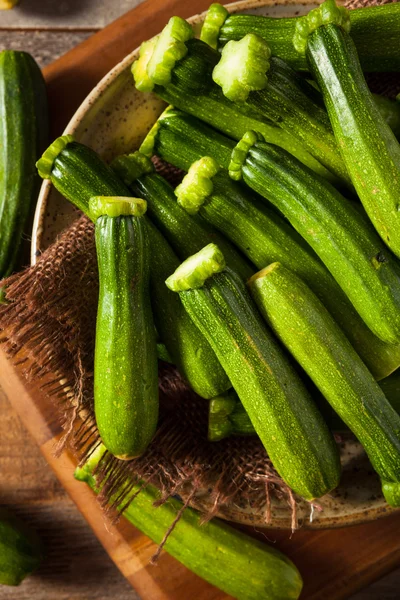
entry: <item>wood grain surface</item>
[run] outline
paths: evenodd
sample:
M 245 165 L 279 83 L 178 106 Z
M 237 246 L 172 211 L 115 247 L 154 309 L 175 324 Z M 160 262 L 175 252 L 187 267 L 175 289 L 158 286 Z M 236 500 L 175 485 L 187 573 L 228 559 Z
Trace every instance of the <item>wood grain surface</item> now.
M 107 600 L 112 597 L 118 600 L 154 599 L 185 600 L 192 598 L 219 600 L 227 597 L 202 582 L 164 554 L 158 567 L 145 569 L 143 565 L 154 550 L 154 546 L 122 520 L 116 529 L 104 521 L 91 492 L 73 480 L 71 457 L 65 454 L 60 461 L 54 459 L 54 438 L 58 431 L 53 410 L 35 386 L 27 388 L 12 368 L 0 356 L 0 379 L 27 427 L 41 445 L 43 453 L 57 473 L 57 480 L 42 457 L 36 444 L 21 424 L 17 414 L 0 391 L 0 503 L 12 508 L 39 531 L 47 547 L 47 556 L 42 568 L 18 589 L 0 588 L 0 600 L 54 600 Z M 80 31 L 0 31 L 0 47 L 19 47 L 32 52 L 44 66 L 77 42 L 86 40 L 83 45 L 48 68 L 45 72 L 50 86 L 54 133 L 60 132 L 76 107 L 90 89 L 116 62 L 141 41 L 145 30 L 147 37 L 159 31 L 171 13 L 187 17 L 208 7 L 209 1 L 151 0 L 112 26 L 90 38 L 90 20 L 81 23 Z M 260 535 L 292 556 L 305 576 L 304 600 L 336 600 L 348 598 L 355 600 L 392 600 L 399 598 L 400 573 L 396 572 L 362 592 L 351 594 L 400 564 L 399 517 L 392 517 L 376 523 L 332 532 L 298 532 L 292 537 L 287 533 L 270 531 Z M 90 530 L 85 519 L 77 512 L 60 481 L 77 501 L 80 509 L 126 574 L 139 591 L 139 597 L 121 576 Z M 138 550 L 133 558 L 132 545 Z

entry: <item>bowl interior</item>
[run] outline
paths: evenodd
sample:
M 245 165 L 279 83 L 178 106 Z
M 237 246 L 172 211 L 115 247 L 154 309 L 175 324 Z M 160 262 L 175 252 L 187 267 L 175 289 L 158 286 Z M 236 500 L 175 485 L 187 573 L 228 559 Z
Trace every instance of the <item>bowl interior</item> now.
M 65 133 L 73 134 L 77 140 L 92 147 L 107 161 L 122 153 L 136 149 L 166 105 L 152 94 L 140 94 L 134 87 L 130 69 L 139 52 L 137 48 L 106 75 L 80 107 L 67 127 Z M 373 471 L 360 444 L 350 437 L 342 436 L 340 445 L 343 474 L 341 484 L 336 490 L 319 501 L 319 508 L 311 510 L 309 504 L 305 502 L 299 505 L 298 516 L 304 527 L 316 528 L 340 526 L 371 520 L 393 511 L 386 504 L 381 494 L 379 480 Z M 46 180 L 41 189 L 36 211 L 32 239 L 32 251 L 31 260 L 33 265 L 42 251 L 54 242 L 58 234 L 77 218 L 78 212 Z M 244 12 L 278 17 L 304 14 L 317 4 L 286 1 L 246 0 L 226 6 L 232 12 Z M 263 515 L 247 506 L 232 505 L 224 509 L 220 516 L 233 521 L 261 526 L 265 526 Z M 291 509 L 284 503 L 273 500 L 271 527 L 289 528 L 291 524 Z M 195 506 L 207 507 L 208 497 L 206 492 L 196 499 Z M 196 15 L 189 20 L 198 28 L 205 15 Z

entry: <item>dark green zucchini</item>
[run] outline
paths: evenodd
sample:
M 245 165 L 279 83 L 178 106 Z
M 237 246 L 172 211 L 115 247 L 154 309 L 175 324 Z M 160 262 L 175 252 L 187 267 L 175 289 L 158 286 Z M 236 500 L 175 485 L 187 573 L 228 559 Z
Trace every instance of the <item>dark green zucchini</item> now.
M 236 249 L 212 227 L 208 225 L 201 219 L 193 219 L 177 204 L 173 187 L 162 177 L 154 172 L 148 172 L 153 170 L 151 161 L 139 152 L 118 157 L 112 162 L 111 167 L 130 189 L 132 193 L 146 199 L 148 207 L 148 215 L 172 246 L 179 258 L 184 259 L 200 250 L 203 246 L 211 242 L 215 242 L 220 246 L 229 265 L 245 280 L 254 273 L 254 269 Z
M 383 483 L 389 483 L 400 489 L 400 417 L 391 406 L 381 389 L 323 305 L 308 287 L 293 273 L 278 263 L 273 263 L 252 277 L 249 283 L 251 293 L 264 317 L 279 338 L 310 377 L 341 418 L 350 428 L 362 444 L 374 468 L 379 475 Z
M 297 74 L 279 58 L 272 57 L 267 42 L 255 34 L 248 34 L 239 41 L 231 41 L 223 48 L 221 58 L 213 71 L 213 79 L 222 89 L 225 96 L 234 102 L 245 104 L 256 113 L 264 115 L 282 129 L 299 140 L 310 153 L 315 158 L 348 187 L 352 188 L 351 181 L 337 145 L 326 110 L 314 101 L 315 89 L 304 80 L 300 82 Z
M 124 515 L 133 525 L 157 544 L 162 542 L 167 532 L 170 532 L 163 546 L 168 553 L 196 574 L 238 600 L 298 600 L 302 587 L 302 579 L 294 564 L 284 555 L 275 549 L 231 527 L 225 522 L 216 518 L 205 524 L 201 524 L 201 514 L 190 508 L 183 509 L 183 504 L 173 497 L 155 507 L 162 495 L 155 487 L 140 482 L 129 491 L 130 504 L 124 507 Z M 94 472 L 104 452 L 104 447 L 100 446 L 83 467 L 76 469 L 75 476 L 78 480 L 87 482 L 95 492 L 99 492 Z
M 98 431 L 107 450 L 119 459 L 128 460 L 141 455 L 150 443 L 156 430 L 158 418 L 158 370 L 155 331 L 149 293 L 150 250 L 146 223 L 142 216 L 146 210 L 146 201 L 130 198 L 104 197 L 92 198 L 89 205 L 90 211 L 95 221 L 95 233 L 99 280 L 99 297 L 97 314 L 94 369 L 94 409 Z
M 277 207 L 316 252 L 354 306 L 361 317 L 375 335 L 389 344 L 400 344 L 400 272 L 399 265 L 380 239 L 365 216 L 326 181 L 313 173 L 288 153 L 276 146 L 259 141 L 260 137 L 253 132 L 249 132 L 238 145 L 232 155 L 230 174 L 235 179 L 243 178 L 246 184 Z
M 378 380 L 387 376 L 400 365 L 400 346 L 387 344 L 375 336 L 360 317 L 344 293 L 310 247 L 290 225 L 268 206 L 246 188 L 230 180 L 226 173 L 220 172 L 210 179 L 203 171 L 198 178 L 194 165 L 194 188 L 189 188 L 197 200 L 188 199 L 193 210 L 199 210 L 200 215 L 214 226 L 229 239 L 259 268 L 278 260 L 301 276 L 324 303 L 343 329 L 353 345 Z M 231 145 L 226 144 L 227 139 L 193 117 L 176 110 L 168 110 L 143 145 L 149 149 L 153 147 L 160 157 L 184 170 L 189 170 L 191 163 L 200 159 L 205 149 L 220 163 L 227 164 L 226 156 Z M 188 207 L 188 203 L 183 201 L 182 206 Z
M 39 67 L 30 55 L 20 51 L 5 50 L 0 53 L 0 279 L 11 273 L 16 265 L 18 259 L 23 234 L 31 235 L 27 229 L 32 216 L 40 183 L 34 164 L 48 141 L 48 115 L 45 83 Z
M 8 586 L 17 586 L 21 584 L 24 579 L 38 568 L 42 561 L 44 552 L 42 543 L 37 534 L 23 523 L 14 515 L 10 513 L 5 509 L 1 507 L 0 512 L 0 584 Z
M 220 54 L 199 40 L 190 38 L 183 44 L 182 39 L 187 31 L 187 22 L 174 16 L 176 26 L 181 29 L 179 39 L 173 36 L 168 41 L 161 35 L 158 41 L 154 39 L 153 52 L 147 50 L 149 42 L 146 42 L 146 50 L 134 64 L 132 69 L 136 86 L 141 91 L 152 91 L 167 102 L 201 119 L 224 133 L 237 140 L 249 129 L 259 131 L 268 141 L 284 148 L 321 175 L 333 182 L 337 181 L 336 176 L 320 163 L 297 137 L 279 127 L 265 115 L 244 103 L 236 104 L 227 99 L 212 79 L 212 73 L 220 58 Z M 160 79 L 149 77 L 149 68 L 155 55 L 164 75 L 164 84 L 160 84 Z M 165 72 L 163 60 L 177 49 L 179 55 L 186 48 L 186 54 L 177 61 L 168 62 L 168 78 Z
M 151 262 L 150 282 L 152 307 L 157 330 L 168 350 L 174 363 L 184 377 L 198 394 L 209 399 L 224 392 L 231 387 L 229 380 L 209 344 L 194 325 L 183 309 L 177 297 L 167 289 L 164 283 L 166 278 L 180 264 L 178 259 L 165 239 L 148 220 L 145 216 L 150 240 Z M 105 164 L 95 152 L 86 146 L 74 141 L 72 137 L 65 136 L 58 139 L 45 153 L 38 166 L 42 176 L 50 179 L 56 188 L 69 200 L 89 216 L 89 199 L 99 194 L 108 196 L 112 195 L 129 196 L 130 192 L 109 166 Z
M 243 14 L 230 14 L 220 5 L 216 4 L 210 7 L 202 33 L 202 39 L 216 47 L 222 45 L 231 40 L 238 40 L 248 33 L 254 33 L 260 36 L 268 42 L 274 55 L 278 56 L 287 62 L 296 70 L 308 70 L 308 65 L 305 57 L 298 54 L 292 44 L 296 26 L 301 17 L 287 18 L 275 18 Z M 383 5 L 359 8 L 350 11 L 350 18 L 352 30 L 352 37 L 355 43 L 363 70 L 367 72 L 377 72 L 400 71 L 400 58 L 398 50 L 398 41 L 400 37 L 400 5 L 395 2 Z
M 312 72 L 317 81 L 323 95 L 332 126 L 345 163 L 355 188 L 371 221 L 384 242 L 396 255 L 400 257 L 400 213 L 399 208 L 400 186 L 400 145 L 379 111 L 365 81 L 354 44 L 349 34 L 350 22 L 348 11 L 337 7 L 334 0 L 326 0 L 320 7 L 298 22 L 294 39 L 295 48 L 301 53 L 305 53 Z M 382 39 L 382 46 L 387 40 Z
M 239 436 L 256 435 L 254 427 L 247 413 L 236 392 L 233 389 L 228 392 L 211 400 L 209 406 L 208 433 L 208 440 L 212 442 L 216 442 L 231 436 Z
M 210 343 L 227 373 L 275 467 L 281 476 L 294 491 L 310 501 L 327 493 L 337 485 L 340 477 L 340 467 L 337 447 L 330 432 L 300 379 L 289 362 L 285 353 L 262 323 L 258 313 L 240 278 L 230 270 L 226 269 L 223 256 L 217 246 L 210 244 L 184 262 L 166 281 L 168 287 L 179 294 L 183 305 L 194 322 Z

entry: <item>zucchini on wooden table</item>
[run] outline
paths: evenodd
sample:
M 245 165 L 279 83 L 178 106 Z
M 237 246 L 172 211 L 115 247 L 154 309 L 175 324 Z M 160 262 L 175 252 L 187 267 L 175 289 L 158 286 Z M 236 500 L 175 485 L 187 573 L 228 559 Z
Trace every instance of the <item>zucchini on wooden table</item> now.
M 362 443 L 375 470 L 381 478 L 385 497 L 389 504 L 398 505 L 395 496 L 399 494 L 400 486 L 400 417 L 387 400 L 381 389 L 323 305 L 308 287 L 293 273 L 278 263 L 273 263 L 252 277 L 249 284 L 252 295 L 266 320 L 273 330 L 314 382 L 334 409 Z
M 24 579 L 38 568 L 42 561 L 44 552 L 42 543 L 37 534 L 6 509 L 2 508 L 0 510 L 0 584 L 8 586 L 19 586 Z
M 283 147 L 318 173 L 333 182 L 337 182 L 337 177 L 324 166 L 313 156 L 303 142 L 289 132 L 276 125 L 269 117 L 247 105 L 232 102 L 224 96 L 219 86 L 213 82 L 212 73 L 220 59 L 219 53 L 198 39 L 193 39 L 193 30 L 187 22 L 178 17 L 173 17 L 158 38 L 146 42 L 139 59 L 133 63 L 132 70 L 137 89 L 144 91 L 152 91 L 167 102 L 203 120 L 238 141 L 248 129 L 260 131 L 268 141 Z M 296 91 L 301 95 L 300 88 Z M 294 100 L 290 106 L 295 106 Z
M 158 369 L 155 332 L 149 294 L 150 250 L 146 223 L 143 218 L 147 208 L 145 200 L 133 198 L 104 196 L 92 198 L 89 203 L 90 212 L 95 221 L 95 233 L 99 278 L 99 295 L 96 328 L 94 371 L 94 409 L 98 430 L 105 447 L 119 459 L 128 460 L 141 455 L 150 443 L 156 430 L 158 419 Z
M 48 115 L 45 83 L 39 67 L 29 54 L 19 51 L 5 50 L 0 53 L 0 279 L 11 273 L 19 257 L 20 243 L 29 221 L 32 216 L 40 183 L 35 167 L 35 163 L 48 141 Z
M 178 298 L 165 287 L 165 279 L 179 264 L 179 260 L 161 233 L 144 217 L 150 239 L 151 262 L 150 281 L 152 306 L 156 327 L 173 361 L 182 375 L 199 395 L 208 399 L 223 393 L 231 387 L 230 382 L 211 347 L 192 322 L 184 310 Z M 129 190 L 109 166 L 102 161 L 98 154 L 88 147 L 75 141 L 72 136 L 63 136 L 55 141 L 47 150 L 38 164 L 39 174 L 45 178 L 50 178 L 55 187 L 69 200 L 91 218 L 89 207 L 90 198 L 97 195 L 112 196 L 130 196 Z
M 239 40 L 248 33 L 253 33 L 259 35 L 267 41 L 274 55 L 278 56 L 287 62 L 296 70 L 308 70 L 309 66 L 305 57 L 297 53 L 293 45 L 293 38 L 296 26 L 301 17 L 287 18 L 274 18 L 256 15 L 240 14 L 230 14 L 221 4 L 212 4 L 207 14 L 200 37 L 215 48 L 225 45 L 229 40 Z M 398 50 L 398 41 L 400 37 L 400 3 L 393 2 L 384 5 L 359 8 L 349 11 L 353 39 L 355 43 L 363 70 L 367 72 L 379 72 L 400 71 L 400 56 Z
M 161 499 L 161 493 L 151 485 L 144 486 L 139 482 L 128 494 L 132 500 L 127 507 L 125 502 L 124 516 L 136 527 L 157 544 L 163 543 L 163 548 L 172 556 L 196 574 L 238 600 L 298 600 L 302 587 L 301 576 L 294 564 L 284 555 L 275 549 L 231 527 L 226 523 L 216 518 L 205 524 L 201 525 L 201 515 L 194 510 L 188 507 L 183 510 L 183 504 L 174 498 L 170 498 L 164 503 L 156 507 L 154 504 Z M 75 469 L 75 479 L 86 482 L 97 494 L 99 490 L 96 481 L 96 469 L 103 456 L 105 449 L 100 445 L 83 467 Z M 179 518 L 171 531 L 171 527 L 175 522 Z M 169 535 L 164 539 L 169 530 Z
M 377 108 L 365 80 L 354 43 L 349 34 L 351 25 L 349 13 L 346 9 L 337 7 L 334 0 L 326 0 L 322 5 L 297 22 L 295 34 L 293 40 L 296 50 L 306 56 L 312 72 L 317 81 L 323 95 L 332 126 L 346 166 L 357 192 L 371 221 L 384 242 L 400 258 L 400 145 Z M 382 37 L 382 46 L 386 43 L 385 36 Z
M 317 253 L 354 306 L 361 317 L 375 335 L 389 344 L 400 344 L 400 267 L 396 259 L 390 252 L 379 237 L 366 216 L 326 181 L 315 174 L 284 150 L 262 141 L 259 134 L 248 132 L 233 151 L 230 172 L 231 177 L 236 180 L 243 179 L 247 185 L 276 206 Z
M 225 267 L 224 257 L 216 245 L 210 244 L 184 262 L 166 281 L 167 286 L 180 294 L 181 301 L 191 318 L 210 343 L 229 377 L 277 471 L 294 491 L 309 501 L 322 496 L 337 486 L 340 476 L 340 465 L 338 451 L 331 433 L 285 353 L 262 322 L 243 283 L 235 273 Z
M 142 146 L 151 156 L 154 152 L 165 160 L 190 173 L 184 180 L 185 184 L 176 190 L 181 205 L 191 213 L 196 212 L 215 227 L 236 245 L 259 269 L 274 261 L 279 261 L 302 277 L 324 303 L 343 329 L 357 351 L 377 379 L 382 379 L 398 368 L 400 361 L 400 346 L 385 343 L 375 336 L 359 315 L 347 297 L 308 244 L 281 216 L 263 202 L 249 189 L 230 180 L 226 172 L 218 170 L 219 163 L 228 164 L 228 152 L 234 148 L 232 142 L 200 121 L 175 109 L 169 109 L 162 115 Z M 209 153 L 207 164 L 214 159 L 217 164 L 208 169 L 201 159 L 203 151 Z

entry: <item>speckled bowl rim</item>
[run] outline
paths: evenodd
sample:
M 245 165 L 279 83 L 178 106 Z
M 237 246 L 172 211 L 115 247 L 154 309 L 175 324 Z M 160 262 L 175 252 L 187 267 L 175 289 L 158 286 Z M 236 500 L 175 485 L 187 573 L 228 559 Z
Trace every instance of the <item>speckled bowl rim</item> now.
M 65 129 L 64 134 L 74 134 L 79 127 L 91 108 L 114 81 L 137 57 L 140 48 L 136 48 L 104 76 L 78 108 Z M 311 523 L 307 519 L 303 521 L 302 526 L 308 529 L 319 529 L 336 528 L 367 523 L 391 514 L 400 510 L 387 506 L 378 507 L 351 514 L 317 520 Z M 40 190 L 33 225 L 31 251 L 31 265 L 35 264 L 39 254 L 44 230 L 42 224 L 44 220 L 48 200 L 52 187 L 51 181 L 45 179 Z M 303 6 L 313 4 L 320 4 L 323 0 L 306 1 L 292 0 L 240 0 L 226 5 L 227 10 L 231 13 L 265 7 L 284 6 Z M 244 511 L 238 507 L 232 506 L 224 509 L 220 515 L 224 518 L 239 523 L 244 523 L 250 525 L 254 524 L 254 515 L 249 514 L 245 516 Z M 272 527 L 278 529 L 290 529 L 290 523 L 286 518 L 280 519 L 279 517 L 273 521 Z M 189 23 L 195 24 L 202 21 L 207 11 L 188 18 Z M 197 508 L 208 508 L 208 501 L 204 499 L 191 504 Z M 260 526 L 258 521 L 255 525 Z

